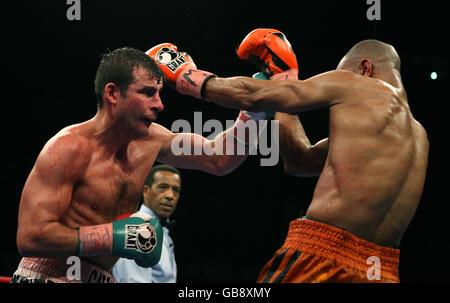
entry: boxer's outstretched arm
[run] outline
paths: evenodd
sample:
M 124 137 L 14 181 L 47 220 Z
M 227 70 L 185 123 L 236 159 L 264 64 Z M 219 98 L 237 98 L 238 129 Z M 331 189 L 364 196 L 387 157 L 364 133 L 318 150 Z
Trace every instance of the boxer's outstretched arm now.
M 225 107 L 239 109 L 243 109 L 254 112 L 265 111 L 267 110 L 290 113 L 294 113 L 322 107 L 330 106 L 338 103 L 343 95 L 348 89 L 343 85 L 349 77 L 354 77 L 353 73 L 344 71 L 331 71 L 313 77 L 306 80 L 295 80 L 269 81 L 254 79 L 248 77 L 212 78 L 207 81 L 204 88 L 206 99 L 212 102 Z
M 231 172 L 239 166 L 247 157 L 249 153 L 249 147 L 241 146 L 244 151 L 244 155 L 238 152 L 238 145 L 243 143 L 237 142 L 234 136 L 235 126 L 232 127 L 220 133 L 212 141 L 198 134 L 188 133 L 173 133 L 163 127 L 158 125 L 158 131 L 163 135 L 164 141 L 157 158 L 158 161 L 180 168 L 201 170 L 214 175 L 225 175 Z M 189 148 L 183 149 L 188 152 L 180 152 L 180 143 L 189 144 Z M 211 151 L 216 150 L 217 152 L 206 154 L 207 150 Z
M 291 175 L 305 177 L 316 176 L 320 175 L 326 160 L 328 152 L 328 138 L 322 140 L 313 145 L 312 146 L 297 115 L 276 112 L 275 119 L 279 121 L 280 154 L 283 160 L 283 164 L 285 172 Z
M 53 257 L 73 255 L 77 254 L 78 240 L 78 231 L 74 228 L 70 228 L 61 224 L 60 221 L 68 209 L 71 202 L 73 187 L 76 181 L 80 179 L 86 168 L 88 161 L 84 153 L 86 149 L 79 140 L 75 140 L 72 135 L 63 135 L 52 138 L 45 146 L 41 152 L 25 184 L 22 194 L 19 210 L 17 238 L 17 246 L 22 256 L 45 257 Z

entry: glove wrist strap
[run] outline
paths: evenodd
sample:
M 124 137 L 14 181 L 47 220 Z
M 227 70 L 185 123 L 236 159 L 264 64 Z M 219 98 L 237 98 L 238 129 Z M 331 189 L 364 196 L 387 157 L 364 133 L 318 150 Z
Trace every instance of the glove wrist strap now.
M 248 114 L 248 112 L 240 111 L 239 115 L 234 124 L 232 132 L 234 139 L 239 143 L 247 147 L 254 148 L 256 149 L 258 144 L 258 138 L 267 124 L 266 120 L 259 121 L 257 120 L 253 120 Z M 259 128 L 257 134 L 253 134 L 253 136 L 249 133 L 246 132 L 246 128 L 245 124 L 249 121 L 252 123 L 259 124 L 258 126 Z
M 298 78 L 298 70 L 296 69 L 292 69 L 279 73 L 269 78 L 272 80 L 285 80 L 290 79 L 297 80 Z
M 205 97 L 204 87 L 206 82 L 211 78 L 217 76 L 212 73 L 200 70 L 194 69 L 189 69 L 181 72 L 178 76 L 176 82 L 176 88 L 179 93 L 189 95 L 195 97 L 195 98 L 210 102 Z

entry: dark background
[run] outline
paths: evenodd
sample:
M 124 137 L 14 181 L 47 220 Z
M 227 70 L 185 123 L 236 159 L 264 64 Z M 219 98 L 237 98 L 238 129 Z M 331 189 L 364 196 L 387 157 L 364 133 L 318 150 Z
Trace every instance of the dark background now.
M 96 111 L 93 82 L 100 54 L 119 47 L 129 46 L 144 50 L 163 42 L 174 42 L 181 51 L 188 51 L 200 69 L 211 71 L 221 76 L 250 75 L 255 72 L 252 66 L 237 59 L 235 48 L 248 32 L 259 27 L 276 28 L 285 33 L 295 50 L 300 66 L 299 77 L 303 79 L 334 68 L 349 48 L 362 39 L 376 38 L 395 46 L 402 60 L 402 74 L 412 112 L 427 130 L 431 145 L 428 173 L 422 200 L 401 244 L 400 277 L 403 282 L 450 282 L 449 200 L 445 183 L 448 164 L 446 155 L 448 94 L 444 91 L 449 85 L 448 13 L 440 2 L 381 1 L 381 21 L 367 21 L 367 1 L 276 1 L 270 2 L 218 1 L 81 1 L 81 21 L 68 21 L 66 17 L 67 1 L 18 1 L 2 5 L 2 54 L 1 67 L 4 75 L 1 106 L 1 175 L 0 228 L 1 232 L 0 275 L 11 276 L 20 259 L 15 242 L 18 208 L 22 188 L 38 154 L 47 140 L 63 127 L 92 118 Z M 183 186 L 180 202 L 174 217 L 178 222 L 174 235 L 180 282 L 253 282 L 263 266 L 283 243 L 291 220 L 308 207 L 317 178 L 302 179 L 284 175 L 280 162 L 274 167 L 260 167 L 260 156 L 251 156 L 234 172 L 222 178 L 197 171 L 182 170 Z M 235 120 L 238 111 L 227 109 L 178 94 L 166 88 L 162 96 L 166 110 L 158 116 L 159 123 L 170 129 L 172 122 L 179 119 L 193 120 L 195 110 L 203 112 L 203 120 L 218 119 L 225 125 L 225 120 Z M 327 136 L 328 113 L 325 109 L 300 114 L 309 139 L 314 142 Z M 439 78 L 433 81 L 429 76 L 432 71 L 438 72 Z

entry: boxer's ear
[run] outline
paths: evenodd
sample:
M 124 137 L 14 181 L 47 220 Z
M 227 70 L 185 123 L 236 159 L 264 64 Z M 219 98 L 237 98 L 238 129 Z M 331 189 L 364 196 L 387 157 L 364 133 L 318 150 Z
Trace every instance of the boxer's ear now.
M 359 74 L 363 76 L 371 77 L 373 73 L 373 65 L 370 59 L 366 58 L 364 58 L 360 61 L 359 70 Z
M 112 82 L 110 82 L 106 84 L 104 88 L 103 101 L 112 104 L 116 105 L 118 102 L 120 95 L 120 90 L 118 86 L 114 83 Z

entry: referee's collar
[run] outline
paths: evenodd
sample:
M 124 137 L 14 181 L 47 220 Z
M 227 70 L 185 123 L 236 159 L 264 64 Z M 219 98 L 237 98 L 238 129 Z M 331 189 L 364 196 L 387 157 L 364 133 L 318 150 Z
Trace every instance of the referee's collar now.
M 167 219 L 158 217 L 155 212 L 143 204 L 142 204 L 139 210 L 139 212 L 145 213 L 150 215 L 153 217 L 157 218 L 161 225 L 169 231 L 172 231 L 175 227 L 176 221 L 174 220 Z
M 159 218 L 158 219 L 160 222 L 161 220 L 154 212 L 154 211 L 149 208 L 143 204 L 142 204 L 139 210 L 140 212 L 148 214 L 152 216 L 153 217 Z

